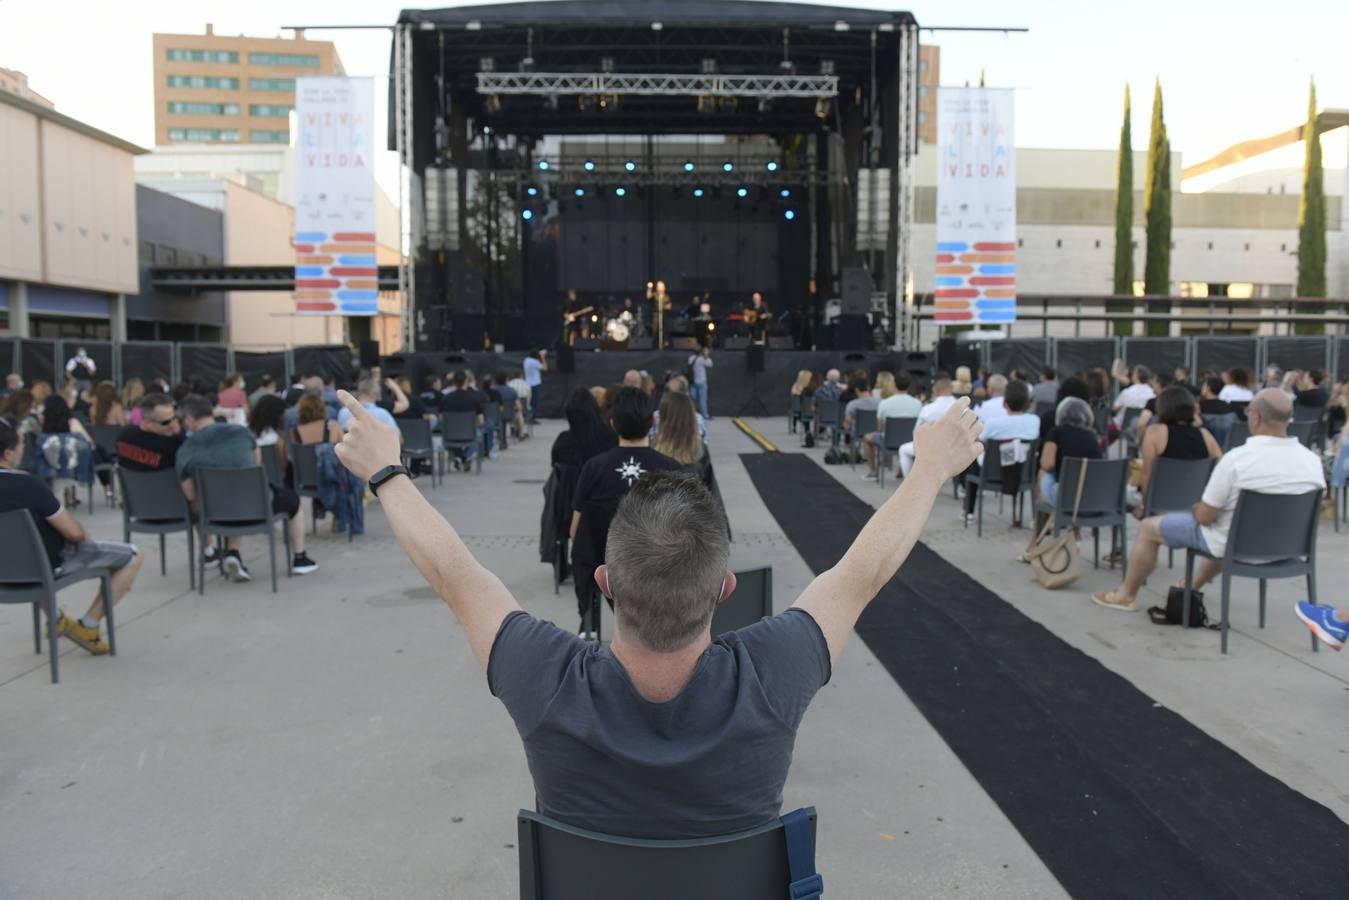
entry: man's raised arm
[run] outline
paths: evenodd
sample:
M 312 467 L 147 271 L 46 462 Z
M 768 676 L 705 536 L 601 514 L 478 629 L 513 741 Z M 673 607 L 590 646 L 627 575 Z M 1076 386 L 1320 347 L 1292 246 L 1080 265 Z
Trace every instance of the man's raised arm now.
M 961 398 L 938 420 L 915 429 L 915 467 L 899 488 L 874 514 L 837 564 L 815 578 L 794 604 L 809 613 L 820 626 L 829 648 L 832 664 L 836 663 L 861 613 L 898 570 L 916 542 L 929 517 L 936 497 L 947 480 L 965 471 L 983 449 L 980 440 L 982 425 L 969 406 L 969 398 Z
M 409 478 L 396 477 L 379 487 L 378 497 L 396 536 L 412 563 L 455 613 L 481 666 L 486 670 L 494 638 L 505 616 L 520 607 L 499 579 L 475 560 L 451 525 L 428 503 Z M 363 482 L 383 468 L 401 463 L 400 431 L 380 423 L 346 391 L 339 391 L 337 396 L 352 416 L 349 430 L 335 449 L 336 457 Z

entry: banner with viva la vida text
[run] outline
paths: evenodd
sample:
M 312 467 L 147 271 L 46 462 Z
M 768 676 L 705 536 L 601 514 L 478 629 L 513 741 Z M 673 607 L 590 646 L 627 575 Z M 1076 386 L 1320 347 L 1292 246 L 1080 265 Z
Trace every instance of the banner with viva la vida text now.
M 1013 93 L 1012 89 L 940 87 L 937 96 L 938 156 L 934 320 L 941 325 L 1015 322 L 1016 318 L 1016 188 L 1013 131 Z
M 369 78 L 304 77 L 296 79 L 296 164 L 297 202 L 294 247 L 296 252 L 294 310 L 299 315 L 373 316 L 378 312 L 378 272 L 376 254 L 376 215 L 373 164 L 373 80 Z

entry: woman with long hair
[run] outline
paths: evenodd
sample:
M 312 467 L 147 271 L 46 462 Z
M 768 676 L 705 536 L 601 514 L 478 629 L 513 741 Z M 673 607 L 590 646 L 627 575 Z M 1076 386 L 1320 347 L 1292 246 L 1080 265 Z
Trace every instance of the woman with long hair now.
M 141 412 L 139 406 L 140 400 L 146 392 L 145 386 L 142 380 L 138 378 L 130 378 L 123 387 L 120 398 L 123 410 L 127 412 L 127 419 L 131 425 L 140 426 Z
M 707 453 L 699 432 L 695 411 L 690 397 L 682 393 L 667 391 L 661 402 L 659 427 L 652 448 L 685 466 L 694 466 L 702 462 Z
M 880 399 L 885 399 L 898 393 L 895 376 L 890 371 L 883 371 L 876 374 L 875 387 Z
M 791 396 L 801 396 L 810 385 L 814 374 L 809 369 L 803 369 L 798 371 L 796 379 L 792 385 L 790 391 Z
M 1145 430 L 1141 443 L 1142 465 L 1138 488 L 1139 498 L 1146 496 L 1147 488 L 1156 460 L 1162 458 L 1181 460 L 1218 459 L 1223 454 L 1214 436 L 1205 428 L 1196 424 L 1197 408 L 1194 396 L 1188 389 L 1180 385 L 1170 385 L 1159 394 L 1156 405 L 1157 412 L 1156 421 Z
M 1248 403 L 1252 400 L 1254 395 L 1251 386 L 1251 375 L 1245 368 L 1235 367 L 1224 372 L 1223 377 L 1225 385 L 1219 394 L 1219 399 L 1229 402 L 1241 402 Z
M 92 407 L 91 424 L 95 426 L 110 426 L 123 427 L 127 424 L 125 416 L 125 408 L 122 404 L 119 394 L 114 384 L 110 381 L 102 381 L 97 384 L 94 390 L 94 402 Z
M 573 389 L 564 411 L 569 427 L 557 436 L 551 450 L 551 463 L 579 467 L 592 457 L 616 446 L 618 441 L 616 434 L 604 420 L 592 389 L 578 388 Z
M 38 467 L 40 474 L 49 484 L 59 477 L 71 478 L 82 485 L 90 484 L 93 476 L 93 440 L 60 394 L 52 394 L 44 404 L 41 417 L 42 432 L 38 440 Z M 77 506 L 79 501 L 75 491 L 69 487 L 64 495 L 67 506 Z M 105 490 L 110 496 L 111 486 L 107 484 Z

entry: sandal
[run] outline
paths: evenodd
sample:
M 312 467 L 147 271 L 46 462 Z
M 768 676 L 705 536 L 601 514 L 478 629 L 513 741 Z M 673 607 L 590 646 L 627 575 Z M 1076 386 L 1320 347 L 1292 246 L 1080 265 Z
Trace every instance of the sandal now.
M 1105 608 L 1123 611 L 1137 611 L 1139 607 L 1136 598 L 1127 603 L 1119 602 L 1121 596 L 1113 591 L 1105 591 L 1092 594 L 1090 599 L 1096 604 Z

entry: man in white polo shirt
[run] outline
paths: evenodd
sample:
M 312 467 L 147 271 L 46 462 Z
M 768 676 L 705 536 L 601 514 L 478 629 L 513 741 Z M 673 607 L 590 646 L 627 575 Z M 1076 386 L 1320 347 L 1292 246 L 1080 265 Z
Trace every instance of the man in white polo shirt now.
M 1005 416 L 1007 412 L 1004 396 L 1008 385 L 1008 378 L 1000 373 L 989 376 L 986 385 L 988 396 L 975 410 L 977 417 L 986 425 L 993 419 Z
M 922 408 L 918 416 L 916 425 L 922 425 L 939 420 L 956 401 L 950 376 L 944 372 L 939 372 L 933 383 L 932 393 L 933 399 Z M 911 474 L 915 461 L 914 441 L 902 444 L 899 450 L 900 463 L 902 476 L 906 478 Z
M 1103 607 L 1132 611 L 1138 608 L 1136 600 L 1139 589 L 1156 564 L 1159 547 L 1194 548 L 1218 559 L 1204 559 L 1195 576 L 1194 588 L 1198 589 L 1221 571 L 1221 564 L 1235 507 L 1242 489 L 1279 496 L 1326 489 L 1322 461 L 1286 431 L 1292 416 L 1292 401 L 1281 389 L 1266 389 L 1257 394 L 1246 411 L 1251 434 L 1246 443 L 1223 456 L 1213 470 L 1200 502 L 1189 513 L 1174 513 L 1145 519 L 1130 558 L 1127 578 L 1119 588 L 1093 595 L 1091 599 Z

